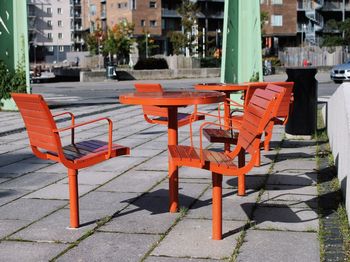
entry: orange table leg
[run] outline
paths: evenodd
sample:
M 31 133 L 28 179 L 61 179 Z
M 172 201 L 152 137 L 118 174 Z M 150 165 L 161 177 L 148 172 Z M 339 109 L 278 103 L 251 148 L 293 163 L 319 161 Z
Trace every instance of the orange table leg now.
M 212 194 L 212 239 L 215 240 L 221 240 L 222 238 L 222 178 L 223 178 L 222 174 L 214 173 L 213 171 L 212 176 L 213 189 Z
M 178 167 L 172 162 L 170 156 L 169 159 L 169 168 L 168 172 L 169 180 L 169 206 L 170 212 L 174 213 L 178 211 Z M 168 145 L 177 145 L 178 143 L 178 132 L 177 111 L 177 107 L 169 107 L 168 110 Z
M 228 98 L 230 98 L 230 93 L 228 92 L 226 92 L 226 98 L 224 102 L 224 122 L 225 126 L 229 126 L 231 125 L 230 116 L 230 106 Z M 225 152 L 229 152 L 230 150 L 230 144 L 225 142 L 224 147 Z M 226 127 L 225 129 L 227 129 Z
M 78 171 L 74 169 L 68 169 L 69 189 L 70 209 L 70 227 L 73 228 L 78 228 L 79 226 L 79 210 L 78 181 Z

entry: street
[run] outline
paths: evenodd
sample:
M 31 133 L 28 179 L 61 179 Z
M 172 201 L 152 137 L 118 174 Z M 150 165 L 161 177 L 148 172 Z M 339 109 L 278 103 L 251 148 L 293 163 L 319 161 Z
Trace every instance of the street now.
M 165 89 L 191 89 L 196 83 L 208 83 L 219 82 L 220 78 L 199 78 L 197 79 L 182 79 L 160 80 L 147 80 L 119 81 L 107 80 L 103 82 L 88 82 L 84 83 L 78 82 L 66 82 L 50 83 L 32 84 L 33 92 L 42 94 L 51 106 L 60 106 L 76 104 L 82 105 L 113 104 L 117 100 L 120 93 L 134 90 L 133 85 L 136 82 L 156 82 L 162 84 Z M 335 84 L 330 80 L 328 72 L 321 72 L 316 75 L 316 79 L 318 80 L 318 94 L 319 98 L 326 99 L 333 94 L 339 85 L 340 84 Z M 272 75 L 263 77 L 265 81 L 284 81 L 288 78 L 286 74 L 281 74 L 279 75 Z

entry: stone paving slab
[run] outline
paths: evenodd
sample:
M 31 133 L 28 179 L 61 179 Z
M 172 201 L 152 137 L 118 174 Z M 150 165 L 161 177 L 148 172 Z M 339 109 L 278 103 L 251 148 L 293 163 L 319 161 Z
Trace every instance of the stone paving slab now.
M 44 261 L 48 261 L 54 257 L 69 246 L 64 244 L 52 243 L 35 243 L 21 242 L 5 241 L 0 243 L 0 256 L 2 261 L 13 262 L 23 261 L 30 262 Z
M 30 220 L 34 221 L 62 207 L 68 203 L 66 201 L 54 200 L 27 199 L 20 199 L 10 203 L 1 207 L 0 208 L 0 219 L 4 220 L 7 219 Z
M 285 185 L 304 186 L 316 186 L 317 184 L 317 173 L 313 172 L 290 173 L 281 172 L 283 173 L 274 173 L 269 175 L 267 182 L 268 185 Z
M 229 258 L 232 254 L 236 244 L 236 239 L 245 223 L 236 221 L 223 221 L 223 230 L 224 238 L 220 241 L 214 241 L 210 238 L 212 233 L 211 220 L 189 219 L 183 219 L 177 224 L 165 238 L 155 249 L 151 254 L 153 256 L 184 257 L 200 258 L 219 259 Z
M 273 207 L 261 205 L 258 205 L 257 209 L 254 212 L 253 220 L 255 221 L 255 228 L 261 229 L 272 230 L 304 231 L 309 231 L 318 232 L 319 226 L 319 221 L 317 211 L 311 209 L 295 208 L 290 208 L 284 205 L 277 207 Z
M 104 231 L 126 233 L 136 233 L 159 234 L 164 234 L 171 226 L 180 215 L 179 213 L 170 213 L 168 207 L 169 205 L 167 199 L 155 197 L 144 197 L 137 200 L 127 208 L 113 217 L 114 218 L 98 230 Z
M 48 164 L 34 164 L 19 162 L 17 162 L 12 164 L 1 167 L 0 168 L 0 176 L 5 177 L 15 177 L 20 176 L 24 174 L 32 172 L 48 166 Z
M 120 173 L 120 174 L 138 165 L 144 161 L 146 160 L 146 159 L 139 157 L 140 158 L 135 158 L 128 156 L 121 156 L 119 157 L 113 158 L 93 166 L 89 167 L 89 171 L 101 172 L 102 171 L 112 171 L 115 173 Z
M 256 262 L 258 257 L 260 261 L 278 262 L 282 261 L 287 262 L 294 262 L 296 261 L 301 262 L 320 261 L 319 241 L 316 233 L 295 232 L 265 231 L 257 230 L 248 230 L 245 240 L 241 248 L 236 261 L 239 262 Z
M 24 198 L 31 199 L 49 199 L 64 200 L 68 200 L 69 198 L 69 188 L 68 184 L 64 184 L 59 182 L 47 186 L 34 192 L 24 196 Z M 92 185 L 88 185 L 80 184 L 78 186 L 78 192 L 79 196 L 81 196 L 94 189 L 96 187 Z
M 246 189 L 250 189 L 259 190 L 264 186 L 266 178 L 266 175 L 260 175 L 262 174 L 257 175 L 251 174 L 247 174 L 245 177 Z M 223 187 L 227 186 L 231 187 L 238 188 L 238 178 L 233 176 L 232 177 L 226 176 L 224 177 L 227 179 L 225 183 L 223 181 Z
M 237 195 L 237 191 L 235 190 L 223 189 L 223 219 L 228 220 L 237 220 L 246 221 L 252 218 L 252 211 L 259 193 L 251 190 L 247 190 L 247 195 L 243 197 Z M 199 199 L 199 201 L 194 204 L 189 211 L 187 217 L 191 218 L 206 219 L 212 219 L 212 190 L 208 189 Z
M 65 174 L 53 173 L 50 174 L 46 173 L 41 173 L 33 172 L 11 180 L 0 184 L 0 189 L 22 189 L 30 191 L 35 190 L 56 182 L 62 179 L 66 176 Z
M 217 262 L 221 260 L 208 259 L 204 259 L 188 258 L 182 258 L 174 257 L 176 258 L 169 257 L 151 256 L 150 256 L 144 261 L 147 262 Z
M 29 193 L 31 191 L 20 189 L 0 189 L 0 206 L 4 205 L 18 198 L 19 198 L 24 195 Z
M 91 171 L 88 167 L 87 169 L 83 169 L 79 171 L 78 180 L 79 185 L 85 185 L 98 186 L 104 184 L 120 175 L 119 173 L 116 173 L 112 171 L 100 171 L 102 172 Z M 67 175 L 64 175 L 65 178 L 59 181 L 61 182 L 58 183 L 66 184 L 68 187 L 68 179 Z
M 161 156 L 156 156 L 137 166 L 136 169 L 137 170 L 145 170 L 164 171 L 168 171 L 168 158 L 169 157 L 160 155 Z M 161 145 L 160 147 L 162 147 Z
M 76 247 L 70 250 L 65 254 L 57 259 L 57 261 L 89 261 L 93 262 L 98 261 L 121 261 L 130 262 L 139 261 L 147 252 L 155 242 L 159 239 L 159 235 L 137 234 L 125 234 L 102 232 L 97 232 L 82 242 Z
M 153 186 L 167 177 L 167 172 L 159 171 L 138 171 L 133 169 L 127 172 L 97 189 L 99 191 L 125 192 L 133 192 L 142 193 L 148 190 Z
M 146 158 L 147 157 L 151 158 L 163 152 L 167 152 L 167 150 L 165 149 L 160 148 L 158 149 L 145 149 L 141 147 L 136 147 L 131 150 L 131 152 L 130 156 L 133 157 L 142 157 Z
M 288 160 L 277 161 L 274 166 L 274 171 L 277 172 L 299 172 L 302 170 L 306 172 L 309 172 L 313 170 L 316 170 L 316 163 L 315 159 L 296 159 L 298 160 L 290 159 L 286 159 Z
M 317 188 L 314 186 L 297 186 L 275 185 L 267 185 L 266 190 L 262 195 L 259 203 L 270 204 L 279 204 L 284 203 L 284 204 L 296 207 L 297 206 L 303 206 L 311 208 L 317 208 Z
M 51 215 L 44 218 L 32 224 L 16 233 L 9 238 L 12 239 L 19 239 L 31 241 L 48 242 L 58 242 L 67 243 L 76 241 L 85 234 L 92 229 L 96 227 L 98 221 L 106 216 L 105 211 L 91 210 L 80 209 L 80 222 L 81 226 L 77 229 L 73 229 L 69 228 L 70 224 L 69 216 L 70 218 L 69 209 L 61 209 Z
M 3 219 L 5 220 L 0 220 L 0 239 L 1 239 L 13 233 L 23 227 L 31 223 L 31 221 L 29 220 L 8 219 L 7 219 Z

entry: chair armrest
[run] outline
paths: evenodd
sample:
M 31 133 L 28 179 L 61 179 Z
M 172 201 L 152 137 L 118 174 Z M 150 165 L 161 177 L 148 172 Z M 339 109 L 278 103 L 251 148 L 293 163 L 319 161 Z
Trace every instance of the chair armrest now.
M 201 164 L 204 164 L 203 151 L 203 143 L 202 145 L 203 137 L 203 130 L 205 126 L 212 125 L 219 126 L 221 128 L 225 128 L 233 130 L 234 128 L 231 126 L 224 125 L 219 123 L 209 122 L 205 122 L 200 126 L 199 130 L 200 136 L 200 154 Z
M 70 115 L 71 119 L 71 125 L 74 125 L 75 123 L 75 117 L 73 113 L 66 111 L 67 112 L 62 112 L 57 114 L 51 115 L 54 117 L 62 116 L 63 115 Z M 74 136 L 75 136 L 74 132 L 74 128 L 72 128 L 71 131 L 71 143 L 74 144 Z
M 111 155 L 112 151 L 112 137 L 113 123 L 110 118 L 102 117 L 104 118 L 100 118 L 77 124 L 67 127 L 59 129 L 55 129 L 52 131 L 57 133 L 73 129 L 78 127 L 87 125 L 93 123 L 105 120 L 107 121 L 109 125 L 108 144 L 108 153 L 106 157 L 106 159 L 109 159 Z

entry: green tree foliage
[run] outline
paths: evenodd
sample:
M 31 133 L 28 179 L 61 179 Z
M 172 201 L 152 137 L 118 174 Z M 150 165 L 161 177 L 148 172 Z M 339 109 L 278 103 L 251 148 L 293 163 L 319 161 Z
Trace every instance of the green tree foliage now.
M 197 15 L 199 11 L 198 5 L 190 0 L 182 0 L 180 6 L 177 10 L 181 17 L 181 23 L 183 30 L 182 32 L 174 32 L 170 33 L 170 42 L 172 43 L 175 54 L 179 54 L 183 53 L 183 51 L 187 46 L 191 50 L 193 50 L 192 45 L 195 36 L 192 35 L 192 28 L 195 24 Z
M 260 22 L 262 35 L 266 34 L 265 33 L 264 26 L 267 21 L 268 21 L 269 17 L 269 13 L 264 11 L 261 11 L 260 16 Z
M 146 42 L 148 39 L 148 44 L 147 46 L 149 55 L 153 55 L 155 50 L 159 48 L 159 45 L 155 44 L 155 40 L 151 37 L 146 37 L 146 32 L 144 32 L 143 37 L 138 39 L 138 48 L 140 57 L 146 57 Z
M 341 22 L 340 25 L 339 29 L 344 33 L 343 41 L 344 39 L 344 44 L 349 45 L 350 45 L 350 19 L 348 18 L 349 19 L 345 19 L 345 21 Z
M 96 30 L 91 33 L 87 35 L 85 41 L 91 54 L 98 54 L 99 46 L 99 45 L 101 46 L 105 40 L 107 36 L 105 32 L 104 33 L 100 27 L 99 26 Z

